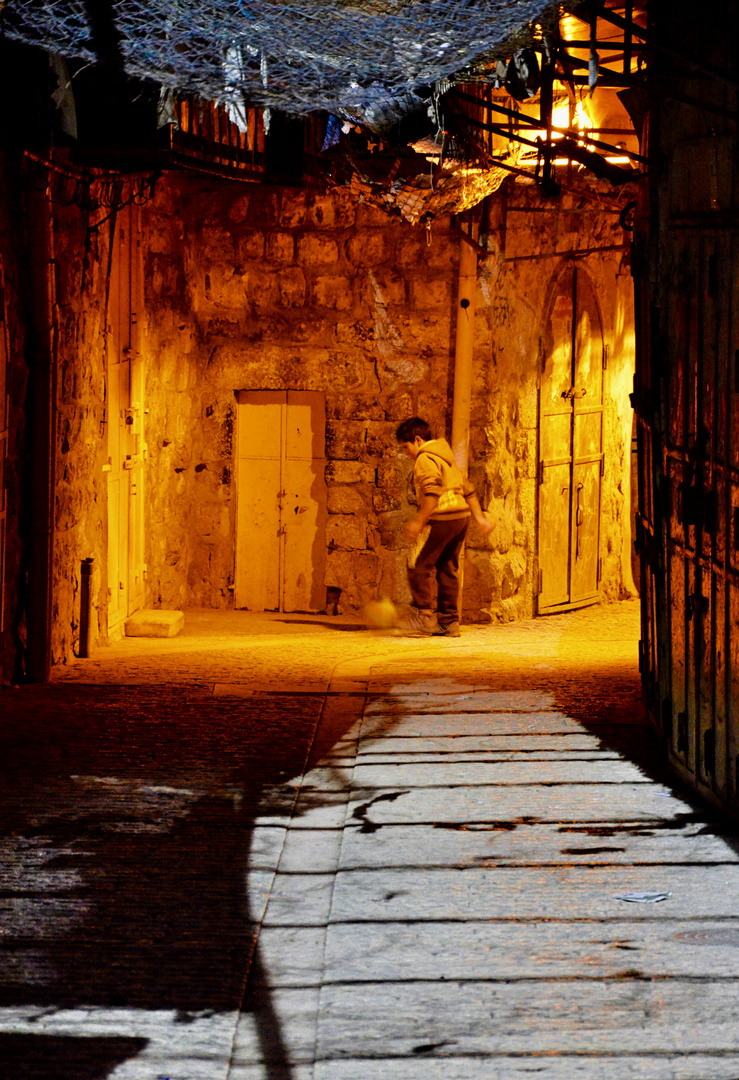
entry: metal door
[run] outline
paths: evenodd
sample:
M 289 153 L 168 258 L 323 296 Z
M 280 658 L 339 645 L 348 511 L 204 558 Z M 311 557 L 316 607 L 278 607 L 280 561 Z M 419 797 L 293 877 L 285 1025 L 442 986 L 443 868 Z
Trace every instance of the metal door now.
M 8 336 L 5 306 L 5 284 L 3 263 L 0 259 L 0 681 L 2 680 L 4 659 L 3 652 L 5 621 L 5 561 L 7 516 L 6 469 L 8 438 L 8 405 L 7 394 Z
M 325 608 L 324 574 L 326 553 L 325 542 L 326 509 L 325 464 L 325 400 L 321 392 L 292 391 L 241 391 L 238 395 L 237 531 L 235 587 L 235 607 L 253 610 L 319 611 Z
M 143 283 L 141 263 L 141 243 L 137 207 L 129 206 L 118 213 L 113 244 L 108 321 L 107 394 L 106 418 L 108 447 L 108 633 L 115 635 L 121 632 L 125 619 L 144 604 L 144 584 L 143 415 L 144 372 L 139 337 L 139 323 L 143 313 Z
M 601 488 L 603 469 L 603 371 L 605 361 L 601 323 L 593 287 L 584 271 L 572 266 L 560 276 L 549 310 L 543 334 L 543 368 L 540 384 L 539 469 L 538 530 L 539 576 L 538 610 L 540 614 L 583 606 L 597 601 L 600 563 L 599 554 Z

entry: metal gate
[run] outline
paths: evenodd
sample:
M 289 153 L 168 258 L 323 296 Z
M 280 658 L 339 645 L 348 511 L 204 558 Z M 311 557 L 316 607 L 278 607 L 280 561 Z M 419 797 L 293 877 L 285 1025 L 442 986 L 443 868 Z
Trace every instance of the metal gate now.
M 656 164 L 638 208 L 634 268 L 636 283 L 638 343 L 634 403 L 638 418 L 640 485 L 637 544 L 641 559 L 642 607 L 641 671 L 647 704 L 672 766 L 698 791 L 725 806 L 737 809 L 739 758 L 739 296 L 739 225 L 735 170 L 737 140 L 733 118 L 737 94 L 731 90 L 731 114 L 724 107 L 725 84 L 683 74 L 675 101 L 654 96 L 648 125 L 656 145 L 649 156 Z M 663 9 L 654 29 L 663 44 L 676 46 L 681 27 L 697 28 L 694 49 L 706 64 L 729 68 L 735 62 L 730 31 L 715 33 L 718 21 L 696 21 L 688 4 Z M 656 76 L 670 65 L 657 56 L 652 67 Z M 693 108 L 679 104 L 683 93 L 691 93 Z M 699 42 L 713 25 L 714 36 Z M 707 112 L 694 106 L 705 100 Z

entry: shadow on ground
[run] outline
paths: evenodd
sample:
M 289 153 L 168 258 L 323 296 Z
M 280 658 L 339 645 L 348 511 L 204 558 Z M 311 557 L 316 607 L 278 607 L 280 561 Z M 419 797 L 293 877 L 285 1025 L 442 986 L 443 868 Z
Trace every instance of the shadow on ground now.
M 3 691 L 4 720 L 0 737 L 1 824 L 4 958 L 0 972 L 0 1008 L 39 1006 L 55 1010 L 78 1006 L 173 1010 L 183 1026 L 202 1014 L 247 1010 L 258 1002 L 260 1040 L 269 1080 L 289 1080 L 292 1073 L 253 933 L 260 913 L 249 910 L 248 889 L 255 819 L 285 825 L 294 805 L 295 787 L 288 782 L 322 760 L 357 721 L 357 698 L 321 725 L 322 695 L 266 695 L 229 702 L 192 689 L 76 685 Z M 647 725 L 636 672 L 607 669 L 543 676 L 516 673 L 516 690 L 550 693 L 556 708 L 655 779 L 671 784 Z M 141 1051 L 141 1038 L 89 1039 L 7 1034 L 0 1036 L 0 1063 L 13 1064 L 13 1080 L 94 1080 Z M 381 730 L 388 731 L 406 714 L 403 698 L 389 696 Z M 563 835 L 563 846 L 586 839 L 597 844 L 604 834 L 583 824 L 575 836 Z M 478 688 L 511 689 L 511 677 L 479 678 Z M 699 818 L 724 835 L 726 827 L 702 810 Z M 647 819 L 623 826 L 630 830 L 656 827 Z

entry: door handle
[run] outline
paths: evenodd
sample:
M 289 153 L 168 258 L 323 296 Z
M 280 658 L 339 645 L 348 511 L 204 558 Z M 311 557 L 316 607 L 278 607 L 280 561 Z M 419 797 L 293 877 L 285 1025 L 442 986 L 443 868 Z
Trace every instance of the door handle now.
M 579 530 L 583 520 L 583 512 L 581 504 L 581 493 L 584 487 L 584 483 L 579 483 L 577 487 L 577 497 L 575 521 L 576 529 L 576 559 L 580 557 L 580 535 Z
M 561 397 L 569 401 L 579 398 L 583 398 L 587 392 L 587 388 L 582 388 L 578 391 L 575 387 L 571 387 L 567 390 L 561 392 Z
M 305 512 L 309 509 L 308 508 L 307 506 L 296 506 L 294 509 L 295 515 L 300 514 Z

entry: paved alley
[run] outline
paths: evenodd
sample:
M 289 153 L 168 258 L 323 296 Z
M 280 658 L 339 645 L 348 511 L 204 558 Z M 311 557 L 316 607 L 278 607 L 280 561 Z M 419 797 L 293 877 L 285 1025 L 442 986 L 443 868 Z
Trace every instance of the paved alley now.
M 182 639 L 128 640 L 58 673 L 53 686 L 12 689 L 2 694 L 2 965 L 0 969 L 0 1063 L 11 1080 L 479 1080 L 535 1075 L 552 1080 L 735 1080 L 739 1073 L 739 861 L 735 831 L 663 775 L 644 721 L 637 668 L 638 604 L 625 602 L 508 626 L 466 627 L 460 640 L 408 639 L 367 632 L 352 620 L 188 611 Z

